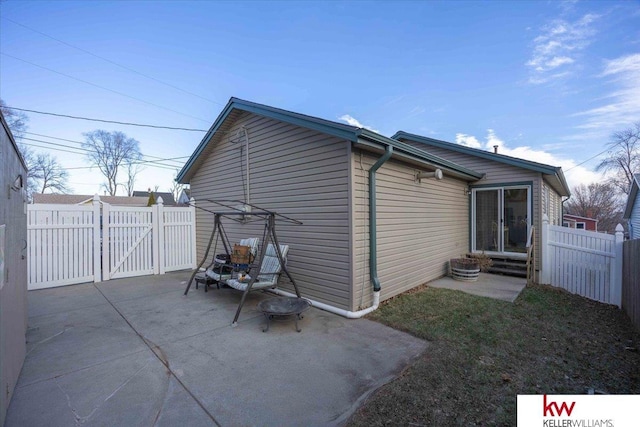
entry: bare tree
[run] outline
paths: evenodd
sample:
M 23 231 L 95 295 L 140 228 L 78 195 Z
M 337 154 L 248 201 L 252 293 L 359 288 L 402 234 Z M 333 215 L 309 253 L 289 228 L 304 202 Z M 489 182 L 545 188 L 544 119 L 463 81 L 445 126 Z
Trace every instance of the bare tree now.
M 126 165 L 127 176 L 127 180 L 125 184 L 125 188 L 129 197 L 133 196 L 134 189 L 136 177 L 139 172 L 143 169 L 140 167 L 139 163 L 129 162 Z
M 29 119 L 25 113 L 9 108 L 4 101 L 0 98 L 0 110 L 6 121 L 15 139 L 18 140 L 22 138 L 28 126 L 27 123 Z
M 32 199 L 32 194 L 39 192 L 39 182 L 41 178 L 39 171 L 35 166 L 36 164 L 37 156 L 32 149 L 25 145 L 18 142 L 18 148 L 24 160 L 27 167 L 27 184 L 26 189 L 27 197 L 29 201 Z
M 139 143 L 135 139 L 127 137 L 124 133 L 117 131 L 109 132 L 101 130 L 84 133 L 85 141 L 81 146 L 88 151 L 87 157 L 101 172 L 105 177 L 107 182 L 102 185 L 109 195 L 116 195 L 117 189 L 120 184 L 118 181 L 118 175 L 122 167 L 126 167 L 127 164 L 135 164 L 140 161 L 142 156 L 139 149 Z
M 172 185 L 169 189 L 169 190 L 173 195 L 175 201 L 177 202 L 179 198 L 180 195 L 185 187 L 185 185 L 177 182 L 177 176 L 178 172 L 177 170 L 173 180 Z
M 56 158 L 48 154 L 37 154 L 33 168 L 34 172 L 37 176 L 40 192 L 40 193 L 44 193 L 48 190 L 52 193 L 67 193 L 70 191 L 67 185 L 68 176 L 68 172 L 58 163 Z
M 608 182 L 614 187 L 617 192 L 627 194 L 629 193 L 633 179 L 633 175 L 640 172 L 640 122 L 637 122 L 630 128 L 614 133 L 611 141 L 608 145 L 609 150 L 607 158 L 600 162 L 595 170 L 605 172 L 608 176 Z
M 567 215 L 568 214 L 591 218 L 598 220 L 598 230 L 613 233 L 618 223 L 622 223 L 622 200 L 617 195 L 612 185 L 608 184 L 592 183 L 587 186 L 583 184 L 575 187 L 572 192 L 572 196 L 567 202 L 565 206 Z

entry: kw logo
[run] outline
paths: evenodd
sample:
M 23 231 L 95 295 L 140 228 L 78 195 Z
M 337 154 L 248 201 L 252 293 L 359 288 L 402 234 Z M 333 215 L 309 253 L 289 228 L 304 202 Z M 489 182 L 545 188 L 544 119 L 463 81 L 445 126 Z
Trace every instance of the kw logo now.
M 570 416 L 575 406 L 575 401 L 569 406 L 566 402 L 562 402 L 560 406 L 555 402 L 551 401 L 552 402 L 547 403 L 547 395 L 545 394 L 543 398 L 543 416 L 562 416 L 563 412 L 566 412 L 566 416 Z

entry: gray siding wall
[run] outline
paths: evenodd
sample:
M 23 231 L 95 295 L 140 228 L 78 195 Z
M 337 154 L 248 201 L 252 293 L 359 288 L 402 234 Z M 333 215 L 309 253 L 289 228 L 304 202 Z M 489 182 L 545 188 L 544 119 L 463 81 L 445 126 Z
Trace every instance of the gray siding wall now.
M 230 211 L 205 201 L 210 200 L 244 199 L 243 182 L 245 174 L 244 132 L 238 132 L 243 126 L 247 129 L 250 143 L 250 203 L 302 221 L 304 225 L 293 225 L 279 220 L 276 229 L 280 243 L 290 245 L 288 268 L 298 285 L 303 296 L 344 309 L 351 308 L 350 230 L 349 209 L 349 158 L 350 142 L 254 114 L 241 113 L 230 119 L 232 124 L 214 147 L 203 154 L 205 160 L 191 180 L 191 195 L 195 198 L 197 206 L 216 211 Z M 232 244 L 246 237 L 262 237 L 264 227 L 263 222 L 240 224 L 227 220 L 222 220 Z M 198 260 L 202 259 L 213 225 L 213 214 L 197 209 L 197 238 Z M 280 283 L 282 290 L 294 291 L 283 274 Z M 224 251 L 221 245 L 208 256 Z
M 540 244 L 542 217 L 542 174 L 540 173 L 494 161 L 473 156 L 441 148 L 429 146 L 420 142 L 404 141 L 418 148 L 473 170 L 487 174 L 484 178 L 476 182 L 471 183 L 471 185 L 483 185 L 492 184 L 501 185 L 519 182 L 533 182 L 532 195 L 532 203 L 533 219 L 532 223 L 535 228 L 535 246 L 536 268 L 539 269 L 540 251 Z M 549 193 L 553 193 L 552 189 Z
M 469 245 L 468 197 L 465 193 L 467 183 L 447 176 L 442 180 L 426 179 L 419 183 L 415 182 L 414 175 L 417 169 L 391 159 L 378 170 L 376 183 L 377 197 L 378 272 L 381 282 L 381 301 L 447 274 L 447 260 L 466 253 Z M 353 310 L 369 307 L 372 303 L 372 286 L 369 273 L 369 222 L 368 171 L 379 157 L 356 150 L 352 157 L 352 186 L 354 217 L 354 303 Z
M 0 291 L 0 425 L 4 424 L 7 409 L 25 357 L 25 337 L 27 325 L 27 259 L 22 257 L 27 235 L 27 224 L 25 208 L 25 190 L 17 192 L 9 189 L 17 176 L 22 173 L 26 187 L 26 172 L 15 150 L 3 119 L 0 128 L 0 195 L 0 226 L 5 224 L 4 261 L 4 283 Z
M 631 211 L 629 222 L 631 225 L 633 235 L 630 236 L 631 239 L 636 239 L 640 238 L 640 195 L 637 195 Z

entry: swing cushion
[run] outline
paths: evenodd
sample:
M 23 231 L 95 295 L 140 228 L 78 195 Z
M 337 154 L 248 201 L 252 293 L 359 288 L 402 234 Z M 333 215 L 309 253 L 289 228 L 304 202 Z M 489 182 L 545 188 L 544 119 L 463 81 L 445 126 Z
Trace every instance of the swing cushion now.
M 214 264 L 211 268 L 206 269 L 206 276 L 218 282 L 222 282 L 227 280 L 231 278 L 232 267 L 228 265 L 220 264 Z M 241 239 L 239 244 L 242 246 L 246 246 L 250 247 L 250 252 L 253 259 L 256 256 L 258 247 L 259 239 L 257 238 L 249 238 L 245 239 Z
M 261 268 L 256 281 L 252 286 L 252 290 L 276 287 L 282 268 L 276 252 L 275 246 L 273 244 L 269 244 L 265 253 Z M 250 281 L 250 276 L 247 275 L 244 281 L 240 281 L 236 279 L 230 279 L 226 281 L 227 285 L 238 290 L 245 291 Z M 288 245 L 280 245 L 280 249 L 285 263 L 286 264 L 289 247 Z

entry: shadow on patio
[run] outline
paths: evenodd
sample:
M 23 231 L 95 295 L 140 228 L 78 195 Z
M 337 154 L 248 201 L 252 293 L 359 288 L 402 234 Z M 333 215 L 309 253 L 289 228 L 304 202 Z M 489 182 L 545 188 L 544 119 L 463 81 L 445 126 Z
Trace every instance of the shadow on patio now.
M 187 296 L 182 295 L 191 272 L 186 271 L 157 276 L 147 276 L 29 292 L 29 328 L 27 334 L 27 356 L 7 416 L 6 427 L 33 425 L 66 426 L 84 423 L 103 425 L 279 425 L 340 425 L 372 391 L 393 378 L 427 348 L 426 342 L 368 320 L 350 320 L 312 308 L 300 323 L 303 332 L 296 334 L 293 321 L 273 322 L 268 333 L 261 332 L 266 320 L 255 308 L 259 300 L 273 296 L 259 292 L 250 293 L 236 328 L 230 325 L 242 294 L 232 289 L 191 290 Z

